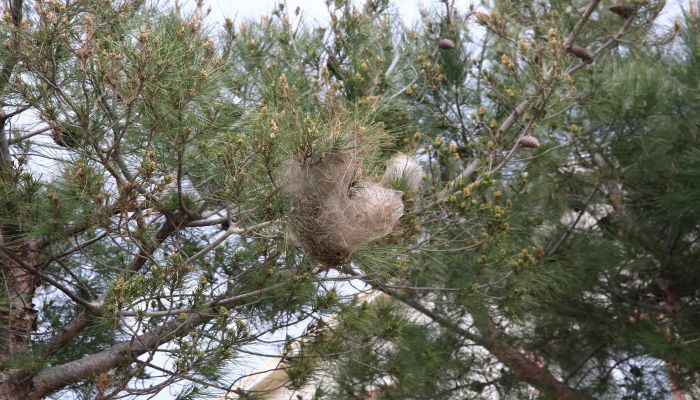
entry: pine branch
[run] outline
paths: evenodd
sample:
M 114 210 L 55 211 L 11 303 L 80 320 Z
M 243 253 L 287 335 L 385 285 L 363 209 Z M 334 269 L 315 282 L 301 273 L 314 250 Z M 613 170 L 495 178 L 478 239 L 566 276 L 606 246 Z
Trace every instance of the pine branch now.
M 96 300 L 90 303 L 93 307 L 87 308 L 78 314 L 46 347 L 45 352 L 52 353 L 59 350 L 64 345 L 78 335 L 94 316 L 99 314 L 99 312 L 104 306 L 108 297 L 108 292 L 104 291 Z M 139 270 L 160 246 L 179 226 L 186 225 L 188 220 L 186 218 L 175 218 L 178 221 L 177 226 L 173 224 L 164 224 L 157 233 L 151 245 L 145 244 L 141 249 L 139 253 L 132 261 L 126 269 L 127 272 L 134 272 Z M 276 222 L 277 221 L 270 221 L 243 228 L 232 226 L 215 240 L 203 249 L 185 261 L 185 265 L 191 264 L 207 254 L 217 247 L 233 234 L 242 234 L 253 232 Z M 229 299 L 223 299 L 211 304 L 221 305 L 233 303 L 241 299 L 237 297 Z M 175 312 L 171 310 L 164 313 L 171 314 Z
M 530 384 L 546 395 L 554 395 L 556 399 L 570 400 L 585 399 L 587 397 L 564 384 L 543 367 L 531 360 L 519 350 L 509 345 L 512 341 L 506 334 L 492 323 L 489 318 L 473 318 L 474 324 L 482 334 L 478 335 L 470 332 L 448 319 L 443 317 L 414 300 L 382 285 L 374 281 L 366 281 L 371 285 L 428 317 L 436 323 L 446 329 L 485 348 L 514 373 L 520 379 Z
M 16 30 L 12 33 L 11 42 L 12 49 L 16 51 L 16 47 L 18 44 L 19 38 L 17 32 L 21 27 L 23 16 L 23 10 L 24 0 L 6 0 L 13 27 Z M 7 59 L 3 60 L 3 64 L 0 70 L 0 94 L 4 93 L 11 76 L 18 61 L 15 55 L 10 54 Z
M 185 320 L 173 319 L 161 328 L 138 336 L 131 340 L 114 345 L 104 351 L 89 355 L 80 359 L 46 369 L 32 380 L 34 389 L 33 398 L 42 398 L 68 385 L 121 366 L 127 365 L 135 360 L 140 355 L 156 349 L 162 344 L 175 338 L 184 336 L 197 327 L 211 320 L 216 314 L 213 309 L 205 313 L 193 313 L 187 316 Z
M 598 6 L 601 0 L 591 0 L 583 14 L 576 24 L 572 30 L 569 38 L 567 43 L 567 47 L 573 44 L 577 38 L 580 32 L 583 27 L 588 21 L 590 17 L 593 12 Z
M 108 292 L 104 291 L 93 303 L 95 307 L 87 308 L 79 313 L 71 322 L 67 324 L 63 330 L 48 343 L 43 352 L 50 354 L 60 350 L 63 346 L 75 337 L 79 335 L 82 330 L 103 307 L 108 297 Z M 138 253 L 126 268 L 126 272 L 134 272 L 139 270 L 151 256 L 170 235 L 174 233 L 177 228 L 175 224 L 169 223 L 165 223 L 156 234 L 154 239 L 151 243 L 147 243 L 143 245 Z
M 33 137 L 51 130 L 51 128 L 49 127 L 45 127 L 26 133 L 19 137 L 8 140 L 10 145 L 20 143 L 28 139 Z
M 278 290 L 288 284 L 284 282 L 249 292 L 222 298 L 202 305 L 198 305 L 196 309 L 201 309 L 201 307 L 206 307 L 213 310 L 220 306 L 226 306 L 238 303 L 242 300 L 252 297 L 256 297 L 265 293 Z M 160 317 L 177 315 L 182 314 L 189 314 L 195 312 L 195 308 L 189 307 L 188 308 L 172 309 L 171 310 L 146 312 L 136 311 L 123 311 L 119 314 L 126 317 L 133 317 L 137 316 L 142 317 Z
M 186 335 L 196 328 L 210 321 L 218 315 L 218 307 L 222 305 L 233 307 L 244 305 L 256 301 L 257 296 L 277 288 L 269 287 L 252 292 L 224 299 L 213 303 L 203 311 L 189 313 L 183 320 L 179 317 L 172 319 L 162 327 L 147 333 L 139 335 L 131 340 L 115 344 L 108 349 L 85 357 L 46 369 L 31 380 L 34 388 L 31 399 L 45 397 L 66 386 L 135 361 L 140 355 L 154 351 L 161 345 L 174 339 Z
M 89 309 L 95 306 L 94 304 L 86 300 L 81 298 L 75 294 L 68 288 L 39 269 L 29 265 L 17 257 L 0 244 L 0 250 L 16 264 L 18 265 L 26 271 L 53 286 L 75 302 Z

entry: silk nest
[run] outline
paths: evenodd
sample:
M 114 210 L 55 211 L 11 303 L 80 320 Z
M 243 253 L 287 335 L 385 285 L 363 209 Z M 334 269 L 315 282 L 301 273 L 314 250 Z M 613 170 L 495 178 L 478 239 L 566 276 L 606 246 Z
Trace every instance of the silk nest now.
M 291 213 L 292 237 L 314 260 L 327 267 L 339 266 L 347 261 L 351 254 L 360 248 L 392 232 L 404 212 L 402 198 L 403 192 L 388 187 L 397 180 L 411 183 L 405 186 L 410 190 L 417 190 L 423 173 L 420 167 L 415 161 L 404 155 L 395 156 L 389 162 L 381 184 L 359 178 L 361 166 L 361 154 L 351 151 L 345 151 L 338 154 L 330 154 L 315 160 L 307 159 L 290 159 L 283 163 L 280 169 L 283 189 L 295 199 Z

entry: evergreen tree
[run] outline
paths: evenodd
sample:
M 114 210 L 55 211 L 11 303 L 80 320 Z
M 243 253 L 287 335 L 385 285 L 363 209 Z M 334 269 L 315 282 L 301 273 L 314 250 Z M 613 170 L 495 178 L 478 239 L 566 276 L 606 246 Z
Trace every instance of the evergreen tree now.
M 670 390 L 691 391 L 697 374 L 694 259 L 697 224 L 695 198 L 697 111 L 697 28 L 693 19 L 684 30 L 683 50 L 651 53 L 652 47 L 675 35 L 650 30 L 663 4 L 651 1 L 613 6 L 602 1 L 497 2 L 481 9 L 458 10 L 451 0 L 423 13 L 420 25 L 406 29 L 388 0 L 328 1 L 329 26 L 305 25 L 302 14 L 281 4 L 262 20 L 208 27 L 203 1 L 192 11 L 135 0 L 7 0 L 3 9 L 0 84 L 0 265 L 2 269 L 0 325 L 0 399 L 64 396 L 86 398 L 139 397 L 178 387 L 181 397 L 256 396 L 236 386 L 241 377 L 231 373 L 271 340 L 281 350 L 291 387 L 302 387 L 318 374 L 328 374 L 337 384 L 318 388 L 318 398 L 357 398 L 371 392 L 385 398 L 544 397 L 661 396 Z M 371 304 L 343 296 L 343 282 L 359 279 L 387 296 Z M 281 333 L 311 321 L 317 326 L 279 339 Z M 337 323 L 322 322 L 334 313 Z
M 432 131 L 434 155 L 430 178 L 439 186 L 453 182 L 446 143 L 463 159 L 463 148 L 472 149 L 487 140 L 486 149 L 497 149 L 458 183 L 462 191 L 453 190 L 440 210 L 422 208 L 416 217 L 425 231 L 400 276 L 368 282 L 395 300 L 387 302 L 353 304 L 329 337 L 306 350 L 336 354 L 339 360 L 330 374 L 338 385 L 331 398 L 461 398 L 682 398 L 698 396 L 697 288 L 697 149 L 698 21 L 690 14 L 675 46 L 667 46 L 675 32 L 658 29 L 648 35 L 640 34 L 606 55 L 580 50 L 605 40 L 586 33 L 578 37 L 590 39 L 587 46 L 568 51 L 586 64 L 595 62 L 585 70 L 561 76 L 560 92 L 543 83 L 521 116 L 520 145 L 538 148 L 531 157 L 501 150 L 499 131 L 476 136 L 498 107 L 492 101 L 475 113 L 476 125 L 460 120 L 459 90 L 449 84 L 437 101 L 426 96 L 414 104 L 423 136 Z M 523 68 L 506 50 L 508 45 L 526 53 L 530 46 L 511 37 L 510 43 L 495 44 L 502 66 L 488 67 L 484 85 L 509 87 L 504 72 L 515 63 L 521 81 L 533 69 Z M 595 22 L 612 26 L 635 27 L 655 11 L 647 5 L 632 7 L 633 15 L 623 14 L 617 25 L 600 10 Z M 509 15 L 510 4 L 501 2 L 490 16 L 479 14 L 474 17 L 500 37 L 492 15 Z M 529 15 L 528 20 L 545 21 L 551 12 L 558 24 L 566 24 L 566 12 L 553 5 L 542 16 Z M 566 59 L 534 59 L 530 68 L 557 62 L 567 71 Z M 439 125 L 424 120 L 431 106 L 439 117 Z M 576 31 L 578 15 L 567 29 L 559 25 L 559 32 Z M 450 64 L 440 64 L 446 77 L 455 73 Z M 491 126 L 495 128 L 504 117 L 502 113 Z M 453 102 L 444 92 L 457 93 Z M 657 45 L 647 49 L 641 44 L 653 42 Z M 493 101 L 495 89 L 486 95 Z M 620 7 L 610 9 L 620 15 Z

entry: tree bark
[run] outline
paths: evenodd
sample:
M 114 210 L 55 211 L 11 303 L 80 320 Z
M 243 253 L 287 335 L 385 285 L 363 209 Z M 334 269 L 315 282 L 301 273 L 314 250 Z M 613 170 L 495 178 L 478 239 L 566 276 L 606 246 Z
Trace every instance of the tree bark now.
M 5 0 L 6 13 L 8 12 L 15 30 L 12 34 L 9 43 L 10 47 L 10 51 L 2 61 L 2 65 L 0 68 L 0 96 L 4 93 L 6 87 L 9 82 L 18 60 L 17 55 L 13 52 L 18 50 L 19 44 L 19 37 L 17 32 L 22 24 L 24 0 Z M 7 121 L 4 111 L 0 107 L 0 172 L 7 171 L 12 167 L 9 148 L 9 133 L 5 131 L 5 125 Z
M 0 255 L 0 272 L 4 286 L 4 300 L 0 307 L 0 361 L 4 361 L 21 354 L 27 352 L 30 336 L 35 329 L 37 312 L 32 302 L 37 283 L 37 278 L 21 265 L 34 265 L 36 261 L 36 241 L 30 241 L 16 244 L 4 243 L 0 234 L 0 245 L 4 250 Z
M 565 400 L 586 399 L 584 395 L 576 391 L 565 384 L 552 375 L 548 370 L 535 361 L 531 357 L 508 344 L 508 337 L 499 330 L 492 326 L 483 330 L 489 333 L 483 336 L 479 344 L 485 348 L 493 355 L 513 373 L 521 379 L 534 387 L 543 394 L 561 400 Z
M 4 243 L 3 237 L 0 233 L 0 246 L 3 250 L 0 254 L 0 271 L 2 282 L 4 286 L 3 300 L 0 306 L 0 363 L 28 352 L 31 333 L 36 329 L 36 318 L 38 313 L 32 302 L 38 281 L 36 276 L 30 273 L 24 266 L 29 265 L 35 265 L 37 254 L 37 241 L 33 240 L 17 243 Z M 22 373 L 17 371 L 12 374 L 8 372 L 0 372 L 0 400 L 24 398 L 21 383 L 26 376 Z

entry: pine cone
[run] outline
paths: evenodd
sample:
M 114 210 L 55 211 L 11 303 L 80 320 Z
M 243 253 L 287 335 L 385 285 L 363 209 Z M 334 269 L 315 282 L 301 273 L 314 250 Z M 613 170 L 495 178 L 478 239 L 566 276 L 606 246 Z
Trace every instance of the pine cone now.
M 533 136 L 529 135 L 526 135 L 521 137 L 518 141 L 521 146 L 525 148 L 539 148 L 540 146 L 538 139 Z
M 587 64 L 592 63 L 594 58 L 592 53 L 588 50 L 582 47 L 576 45 L 572 45 L 567 47 L 567 51 L 571 54 L 577 57 Z
M 634 5 L 628 4 L 617 4 L 610 7 L 609 10 L 625 19 L 630 17 L 634 15 L 636 11 L 636 9 Z
M 438 47 L 441 49 L 447 49 L 445 50 L 453 49 L 455 46 L 453 41 L 449 39 L 445 38 L 441 38 L 438 42 Z

